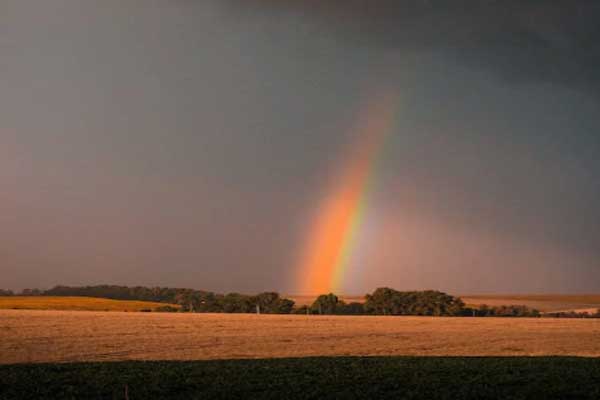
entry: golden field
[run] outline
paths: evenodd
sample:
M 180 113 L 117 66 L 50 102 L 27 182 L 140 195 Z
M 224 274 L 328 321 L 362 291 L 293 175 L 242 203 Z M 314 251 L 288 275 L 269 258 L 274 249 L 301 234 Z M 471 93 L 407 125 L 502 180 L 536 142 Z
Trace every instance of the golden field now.
M 600 319 L 564 319 L 542 318 L 533 319 L 363 316 L 254 315 L 250 314 L 128 313 L 13 310 L 0 310 L 0 363 L 105 361 L 126 360 L 188 360 L 356 355 L 361 356 L 404 355 L 435 356 L 521 356 L 566 355 L 600 357 Z
M 584 312 L 582 311 L 594 312 L 600 308 L 600 295 L 467 295 L 460 296 L 467 305 L 479 305 L 486 304 L 490 306 L 511 305 L 525 305 L 543 312 L 573 311 Z
M 140 301 L 116 300 L 86 297 L 62 297 L 40 296 L 12 296 L 8 297 L 0 297 L 0 309 L 39 310 L 62 310 L 85 311 L 123 311 L 134 312 L 144 310 L 155 310 L 156 308 L 165 306 L 170 304 Z M 180 308 L 176 304 L 170 306 Z

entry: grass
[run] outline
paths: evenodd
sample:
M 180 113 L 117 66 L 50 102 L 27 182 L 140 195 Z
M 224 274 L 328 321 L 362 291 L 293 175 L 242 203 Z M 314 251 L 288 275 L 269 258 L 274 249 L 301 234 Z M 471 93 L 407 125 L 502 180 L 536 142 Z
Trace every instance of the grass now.
M 311 358 L 199 361 L 185 362 L 130 362 L 108 363 L 9 365 L 0 366 L 0 398 L 4 400 L 23 399 L 125 399 L 126 389 L 129 399 L 281 399 L 320 399 L 324 398 L 349 399 L 367 398 L 412 399 L 596 399 L 600 398 L 600 358 L 551 357 L 317 357 Z
M 36 296 L 32 297 L 26 296 L 10 296 L 6 297 L 0 297 L 0 309 L 37 310 L 58 310 L 81 311 L 126 311 L 133 312 L 153 310 L 168 305 L 163 303 L 139 301 L 120 300 L 86 297 L 66 297 Z M 180 308 L 176 304 L 170 306 Z

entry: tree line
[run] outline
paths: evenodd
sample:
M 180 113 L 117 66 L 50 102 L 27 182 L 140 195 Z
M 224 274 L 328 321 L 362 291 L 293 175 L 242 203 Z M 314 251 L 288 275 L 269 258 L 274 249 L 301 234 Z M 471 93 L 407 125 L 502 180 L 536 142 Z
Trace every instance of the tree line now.
M 365 303 L 355 302 L 347 303 L 332 293 L 320 295 L 309 305 L 297 306 L 293 300 L 282 297 L 276 292 L 265 292 L 254 295 L 237 293 L 219 294 L 214 292 L 182 288 L 104 285 L 73 287 L 60 285 L 48 290 L 26 289 L 17 294 L 23 296 L 76 296 L 105 298 L 119 300 L 135 300 L 167 303 L 156 311 L 166 311 L 228 313 L 303 314 L 316 315 L 410 315 L 435 316 L 509 317 L 529 317 L 552 316 L 568 318 L 600 317 L 600 310 L 596 313 L 558 313 L 541 315 L 539 311 L 523 305 L 511 305 L 492 307 L 485 305 L 477 307 L 468 307 L 460 298 L 436 290 L 414 291 L 400 291 L 385 287 L 376 289 L 373 293 L 365 295 Z M 9 296 L 16 295 L 11 290 L 0 290 L 0 296 Z M 168 305 L 175 304 L 181 306 L 177 308 Z
M 549 312 L 542 315 L 543 317 L 558 318 L 600 318 L 600 308 L 595 313 L 586 311 L 582 312 L 573 311 L 561 312 Z
M 28 296 L 65 296 L 70 297 L 75 296 L 104 298 L 118 300 L 132 300 L 156 302 L 180 305 L 180 308 L 169 307 L 168 305 L 159 308 L 158 311 L 209 312 L 218 313 L 245 313 L 288 314 L 292 312 L 295 302 L 289 299 L 283 298 L 276 292 L 266 292 L 255 295 L 246 295 L 238 293 L 220 294 L 206 291 L 183 288 L 155 287 L 150 288 L 141 286 L 132 287 L 112 285 L 98 285 L 81 287 L 57 286 L 48 290 L 26 289 L 19 295 Z
M 461 316 L 484 317 L 538 317 L 542 315 L 539 311 L 523 305 L 510 305 L 494 307 L 483 305 L 476 308 L 466 306 L 461 299 L 439 291 L 430 290 L 422 291 L 399 291 L 386 287 L 377 289 L 371 294 L 366 294 L 364 303 L 353 302 L 346 303 L 334 294 L 321 295 L 309 306 L 305 306 L 295 309 L 296 313 L 351 315 L 401 315 L 432 316 Z

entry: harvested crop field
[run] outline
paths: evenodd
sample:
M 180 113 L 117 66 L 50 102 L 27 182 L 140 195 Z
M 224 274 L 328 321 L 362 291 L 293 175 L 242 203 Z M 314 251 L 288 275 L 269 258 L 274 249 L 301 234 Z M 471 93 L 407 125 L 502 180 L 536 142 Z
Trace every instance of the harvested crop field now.
M 0 297 L 0 309 L 33 310 L 64 310 L 87 311 L 127 311 L 131 312 L 144 311 L 152 311 L 162 307 L 168 306 L 176 308 L 181 306 L 163 303 L 129 300 L 116 300 L 100 298 L 84 297 L 24 296 L 9 296 L 7 297 Z
M 531 308 L 534 308 L 542 312 L 566 312 L 570 311 L 595 313 L 597 309 L 600 309 L 600 295 L 468 295 L 464 296 L 460 296 L 464 302 L 471 306 L 477 306 L 485 304 L 489 306 L 514 305 L 525 305 Z
M 527 319 L 418 317 L 334 316 L 155 313 L 125 313 L 50 311 L 0 310 L 0 363 L 105 361 L 130 360 L 187 360 L 327 356 L 368 356 L 387 355 L 436 356 L 538 356 L 545 355 L 600 356 L 600 319 L 553 319 L 549 318 Z

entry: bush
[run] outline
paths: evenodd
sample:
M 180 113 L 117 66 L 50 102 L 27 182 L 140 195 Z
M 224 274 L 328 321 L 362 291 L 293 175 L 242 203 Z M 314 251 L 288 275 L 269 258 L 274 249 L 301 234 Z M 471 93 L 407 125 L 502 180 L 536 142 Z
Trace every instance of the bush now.
M 582 312 L 568 311 L 570 312 L 562 312 L 546 313 L 541 316 L 545 317 L 558 318 L 600 318 L 600 308 L 596 313 Z
M 178 312 L 179 310 L 179 308 L 166 305 L 168 306 L 161 306 L 156 308 L 155 311 L 158 312 Z
M 364 304 L 357 302 L 353 302 L 346 304 L 342 301 L 341 303 L 336 311 L 337 314 L 344 315 L 361 315 L 365 314 Z
M 304 315 L 313 314 L 309 306 L 305 305 L 304 305 L 297 308 L 294 308 L 292 312 L 294 314 L 302 314 Z
M 479 307 L 474 309 L 472 308 L 465 309 L 464 315 L 468 316 L 470 315 L 480 317 L 540 317 L 541 313 L 537 309 L 532 309 L 524 305 L 506 305 L 494 307 L 490 307 L 484 304 Z

